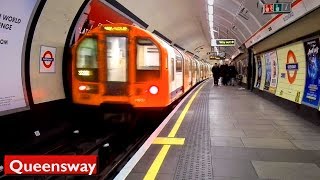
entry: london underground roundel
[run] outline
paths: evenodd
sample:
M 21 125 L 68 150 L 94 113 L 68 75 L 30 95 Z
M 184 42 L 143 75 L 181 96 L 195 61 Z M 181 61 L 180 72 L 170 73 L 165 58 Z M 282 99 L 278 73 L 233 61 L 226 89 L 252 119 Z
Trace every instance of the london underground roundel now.
M 293 84 L 296 79 L 298 69 L 298 65 L 296 57 L 293 51 L 289 50 L 287 54 L 287 62 L 286 67 L 288 80 L 290 84 Z
M 49 51 L 47 51 L 43 54 L 42 61 L 45 68 L 50 68 L 52 66 L 54 59 L 52 53 Z
M 40 63 L 39 61 L 40 68 L 40 72 L 43 73 L 50 73 L 55 72 L 56 60 L 56 48 L 54 47 L 45 46 L 41 46 L 40 49 L 40 58 L 39 56 Z

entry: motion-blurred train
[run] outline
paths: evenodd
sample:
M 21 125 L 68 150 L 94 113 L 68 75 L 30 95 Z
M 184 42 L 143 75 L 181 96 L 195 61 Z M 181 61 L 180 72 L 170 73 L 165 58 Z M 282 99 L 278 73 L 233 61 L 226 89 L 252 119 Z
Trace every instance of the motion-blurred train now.
M 109 24 L 102 25 L 92 30 L 82 37 L 72 48 L 73 59 L 72 60 L 72 98 L 74 103 L 78 104 L 98 106 L 103 106 L 112 111 L 121 111 L 125 109 L 161 109 L 167 107 L 198 83 L 210 77 L 212 65 L 195 59 L 190 55 L 170 45 L 155 35 L 143 29 L 132 25 L 122 24 Z

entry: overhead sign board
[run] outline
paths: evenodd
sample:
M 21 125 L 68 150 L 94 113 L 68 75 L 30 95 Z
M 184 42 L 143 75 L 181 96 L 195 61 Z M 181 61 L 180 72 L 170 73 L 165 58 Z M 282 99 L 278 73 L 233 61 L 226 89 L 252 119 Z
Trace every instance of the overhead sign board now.
M 223 60 L 224 58 L 223 57 L 211 55 L 210 57 L 209 55 L 209 59 L 212 60 Z
M 211 42 L 211 46 L 235 46 L 236 40 L 234 39 L 212 39 Z
M 217 54 L 217 52 L 207 52 L 207 55 L 212 55 L 216 56 Z
M 291 4 L 290 2 L 286 2 L 284 3 L 278 3 L 268 4 L 264 4 L 263 9 L 263 14 L 281 14 L 290 13 L 291 11 Z

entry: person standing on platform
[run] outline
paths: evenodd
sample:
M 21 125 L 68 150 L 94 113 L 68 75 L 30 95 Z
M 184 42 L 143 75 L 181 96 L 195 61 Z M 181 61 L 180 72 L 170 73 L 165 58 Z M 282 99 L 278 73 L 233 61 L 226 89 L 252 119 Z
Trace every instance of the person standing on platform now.
M 221 71 L 222 83 L 223 85 L 227 85 L 228 81 L 228 75 L 229 77 L 228 72 L 228 66 L 225 62 L 225 64 L 221 65 L 220 69 Z
M 218 87 L 218 81 L 220 77 L 220 69 L 217 63 L 214 64 L 216 65 L 212 67 L 212 71 L 214 80 L 214 85 L 217 85 Z
M 230 78 L 230 85 L 234 86 L 235 84 L 235 80 L 236 76 L 238 73 L 233 63 L 230 63 L 230 65 L 228 69 Z

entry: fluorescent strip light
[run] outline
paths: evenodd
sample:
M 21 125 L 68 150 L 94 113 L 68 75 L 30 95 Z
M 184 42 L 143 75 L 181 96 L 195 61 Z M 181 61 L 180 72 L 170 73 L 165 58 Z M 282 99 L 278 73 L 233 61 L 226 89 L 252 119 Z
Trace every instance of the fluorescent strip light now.
M 212 28 L 213 28 L 213 22 L 211 22 L 213 21 L 209 22 L 209 27 Z
M 213 23 L 213 15 L 209 15 L 209 21 L 212 21 Z
M 212 5 L 208 5 L 208 10 L 209 16 L 211 14 L 212 16 L 213 12 L 213 6 Z

